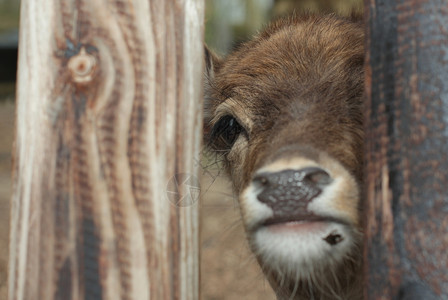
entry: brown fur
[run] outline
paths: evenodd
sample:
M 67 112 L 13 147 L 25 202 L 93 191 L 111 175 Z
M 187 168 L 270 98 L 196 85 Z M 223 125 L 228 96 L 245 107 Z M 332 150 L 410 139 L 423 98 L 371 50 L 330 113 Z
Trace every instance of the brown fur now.
M 221 117 L 228 115 L 235 117 L 244 129 L 231 149 L 222 148 L 208 137 L 207 142 L 224 157 L 224 166 L 231 178 L 236 192 L 240 194 L 253 178 L 254 172 L 264 165 L 282 158 L 300 155 L 315 160 L 322 152 L 338 162 L 351 174 L 359 185 L 362 181 L 362 147 L 363 143 L 362 120 L 363 67 L 364 54 L 362 26 L 359 22 L 330 15 L 302 15 L 279 20 L 269 26 L 253 40 L 244 44 L 222 61 L 206 49 L 206 83 L 205 132 L 209 133 Z M 289 297 L 292 289 L 298 290 L 297 298 L 315 297 L 319 299 L 325 296 L 305 282 L 295 282 L 279 283 L 280 277 L 268 269 L 271 284 L 280 297 Z M 354 281 L 358 275 L 360 262 L 354 262 L 335 267 L 337 276 L 350 276 L 346 281 L 329 279 L 325 281 L 331 285 L 345 285 L 345 289 L 354 289 L 347 280 Z M 358 294 L 359 290 L 344 292 L 344 296 Z M 356 261 L 361 257 L 355 253 Z

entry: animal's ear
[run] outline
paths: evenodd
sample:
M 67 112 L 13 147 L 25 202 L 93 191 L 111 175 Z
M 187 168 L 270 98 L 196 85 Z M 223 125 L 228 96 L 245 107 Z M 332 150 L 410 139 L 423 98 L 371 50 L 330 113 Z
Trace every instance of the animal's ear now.
M 210 122 L 213 116 L 214 104 L 213 90 L 216 89 L 215 84 L 215 76 L 219 70 L 222 64 L 221 59 L 215 54 L 206 46 L 204 46 L 205 54 L 204 56 L 205 60 L 204 83 L 204 136 L 206 141 L 211 131 Z
M 205 55 L 204 54 L 205 60 L 205 76 L 206 84 L 210 84 L 214 79 L 216 73 L 219 69 L 221 65 L 221 59 L 214 53 L 205 45 L 204 47 Z
M 349 15 L 349 18 L 352 22 L 357 23 L 364 24 L 364 12 L 361 5 L 361 8 L 357 8 L 353 9 Z

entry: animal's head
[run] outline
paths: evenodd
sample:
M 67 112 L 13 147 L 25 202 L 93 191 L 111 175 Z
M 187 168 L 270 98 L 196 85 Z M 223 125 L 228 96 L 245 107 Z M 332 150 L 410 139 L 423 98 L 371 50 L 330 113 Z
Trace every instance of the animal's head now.
M 205 121 L 206 143 L 223 158 L 225 168 L 238 195 L 247 236 L 252 249 L 272 285 L 280 297 L 289 297 L 292 293 L 302 297 L 358 297 L 361 290 L 352 281 L 357 280 L 361 258 L 360 249 L 360 187 L 362 179 L 363 116 L 362 112 L 364 44 L 363 24 L 331 15 L 323 16 L 308 15 L 292 17 L 275 22 L 253 40 L 243 45 L 224 59 L 219 59 L 206 49 L 205 104 Z

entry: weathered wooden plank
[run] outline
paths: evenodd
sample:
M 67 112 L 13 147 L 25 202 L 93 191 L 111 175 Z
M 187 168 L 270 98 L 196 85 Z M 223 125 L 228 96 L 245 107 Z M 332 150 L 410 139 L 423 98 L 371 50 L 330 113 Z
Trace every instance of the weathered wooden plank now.
M 365 0 L 367 21 L 366 126 L 366 220 L 366 299 L 448 299 L 448 194 L 447 190 L 448 182 L 448 55 L 448 7 L 444 1 L 428 0 L 398 1 L 394 0 Z
M 167 193 L 170 180 L 178 174 L 198 174 L 197 160 L 201 142 L 202 110 L 201 92 L 204 0 L 23 0 L 20 30 L 16 137 L 14 151 L 14 192 L 13 196 L 9 275 L 9 299 L 198 299 L 199 284 L 198 263 L 199 256 L 198 209 L 195 181 L 176 186 L 175 193 Z

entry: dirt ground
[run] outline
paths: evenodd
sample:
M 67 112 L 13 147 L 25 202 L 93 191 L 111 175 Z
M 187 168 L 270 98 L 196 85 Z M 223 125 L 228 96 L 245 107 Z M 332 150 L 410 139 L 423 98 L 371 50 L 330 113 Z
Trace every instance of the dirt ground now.
M 262 300 L 275 299 L 274 295 L 263 276 L 255 260 L 248 249 L 244 236 L 239 213 L 236 201 L 231 194 L 229 183 L 221 177 L 216 179 L 212 176 L 204 175 L 201 185 L 202 189 L 202 242 L 201 287 L 202 299 L 207 300 Z M 11 181 L 10 177 L 11 163 L 11 157 L 10 153 L 13 139 L 14 113 L 14 106 L 12 100 L 6 101 L 2 100 L 0 104 L 0 300 L 6 299 L 7 277 L 7 267 L 9 224 L 9 204 L 11 192 Z
M 210 300 L 226 299 L 262 300 L 275 299 L 274 295 L 249 249 L 245 238 L 238 206 L 236 200 L 231 194 L 230 183 L 220 177 L 210 186 L 211 179 L 203 177 L 201 187 L 203 192 L 202 199 L 202 243 L 201 288 L 203 299 Z

